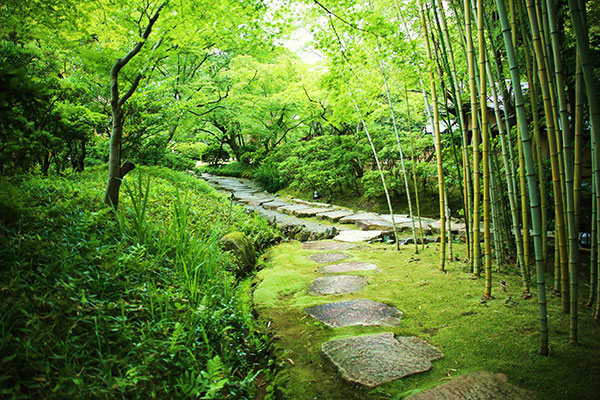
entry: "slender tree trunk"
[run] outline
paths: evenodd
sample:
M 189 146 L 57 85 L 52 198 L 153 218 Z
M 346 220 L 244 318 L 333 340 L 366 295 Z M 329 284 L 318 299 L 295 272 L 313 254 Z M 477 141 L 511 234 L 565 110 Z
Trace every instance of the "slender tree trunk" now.
M 140 39 L 133 48 L 122 58 L 118 58 L 113 65 L 110 72 L 111 99 L 112 126 L 109 147 L 108 177 L 105 192 L 104 202 L 115 209 L 117 209 L 119 200 L 119 193 L 122 180 L 127 173 L 135 168 L 134 164 L 128 161 L 121 166 L 121 144 L 123 133 L 123 112 L 122 108 L 125 103 L 133 94 L 142 78 L 142 74 L 138 74 L 128 91 L 121 97 L 119 91 L 119 74 L 123 67 L 125 67 L 133 57 L 137 55 L 146 42 L 160 14 L 160 12 L 167 3 L 162 3 L 157 9 L 149 21 Z

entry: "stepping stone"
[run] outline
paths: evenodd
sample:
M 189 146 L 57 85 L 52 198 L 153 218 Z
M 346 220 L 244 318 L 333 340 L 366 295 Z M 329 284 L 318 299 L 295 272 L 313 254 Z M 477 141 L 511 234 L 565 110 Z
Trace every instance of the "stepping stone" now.
M 352 262 L 350 263 L 342 263 L 329 265 L 319 268 L 319 272 L 324 273 L 342 273 L 359 271 L 363 271 L 374 270 L 378 267 L 374 264 L 363 262 Z
M 314 295 L 336 295 L 356 292 L 364 288 L 367 283 L 367 279 L 359 276 L 353 276 L 342 275 L 338 276 L 333 276 L 321 277 L 314 280 L 309 289 L 309 292 Z
M 349 255 L 342 253 L 322 253 L 318 254 L 315 254 L 311 256 L 307 257 L 310 259 L 317 262 L 322 263 L 329 263 L 339 261 L 349 257 L 347 256 Z
M 286 206 L 278 208 L 278 211 L 289 215 L 294 215 L 294 212 L 300 210 L 307 210 L 312 208 L 310 207 L 305 205 L 291 204 Z
M 367 241 L 375 239 L 381 236 L 385 231 L 370 231 L 348 230 L 343 230 L 345 231 L 340 231 L 338 235 L 334 237 L 334 240 L 346 242 L 350 242 Z
M 325 304 L 308 308 L 305 311 L 314 318 L 331 327 L 362 326 L 393 326 L 398 325 L 401 321 L 402 313 L 394 307 L 378 302 L 366 299 L 359 299 Z
M 344 379 L 370 387 L 374 387 L 384 383 L 415 374 L 425 372 L 431 369 L 433 360 L 440 358 L 444 355 L 425 342 L 415 337 L 405 338 L 401 337 L 396 339 L 391 331 L 379 334 L 351 337 L 329 341 L 322 344 L 322 351 L 325 355 L 336 367 Z
M 393 230 L 393 225 L 389 222 L 382 219 L 366 219 L 362 220 L 357 220 L 355 223 L 356 226 L 363 231 L 389 231 Z
M 341 218 L 339 221 L 341 223 L 355 224 L 357 221 L 364 220 L 370 220 L 375 221 L 377 220 L 386 221 L 382 219 L 376 214 L 374 213 L 356 213 L 358 214 L 353 214 L 349 216 Z
M 451 230 L 453 234 L 458 234 L 465 231 L 466 227 L 467 226 L 463 223 L 452 221 L 451 224 Z M 440 233 L 440 222 L 439 220 L 430 224 L 430 228 L 433 234 L 434 233 L 435 234 Z M 447 223 L 446 221 L 446 225 L 447 227 Z
M 302 249 L 313 250 L 319 250 L 338 251 L 342 251 L 349 250 L 357 246 L 354 244 L 341 242 L 325 241 L 316 241 L 314 242 L 306 242 L 302 244 Z
M 440 399 L 449 400 L 528 400 L 537 398 L 536 393 L 508 383 L 507 375 L 501 374 L 495 374 L 488 371 L 478 371 L 476 372 L 464 375 L 431 389 L 423 391 L 407 397 L 407 400 L 436 400 Z
M 353 212 L 349 211 L 341 210 L 335 210 L 333 211 L 322 212 L 317 214 L 316 215 L 316 216 L 323 219 L 327 219 L 331 221 L 336 222 L 340 220 L 341 218 L 353 215 Z
M 329 211 L 332 209 L 318 208 L 313 208 L 307 207 L 307 208 L 296 210 L 292 213 L 296 216 L 301 218 L 312 217 L 316 215 L 317 214 Z
M 266 209 L 274 211 L 281 207 L 287 206 L 290 205 L 289 203 L 277 200 L 273 200 L 273 201 L 262 203 L 261 206 Z
M 295 198 L 292 198 L 292 201 L 296 203 L 306 205 L 312 207 L 328 208 L 332 208 L 333 207 L 331 204 L 319 202 L 313 202 Z

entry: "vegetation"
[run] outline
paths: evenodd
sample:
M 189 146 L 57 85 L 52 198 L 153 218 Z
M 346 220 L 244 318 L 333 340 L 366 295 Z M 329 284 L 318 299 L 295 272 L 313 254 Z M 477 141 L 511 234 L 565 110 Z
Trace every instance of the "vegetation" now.
M 344 274 L 366 276 L 369 284 L 359 292 L 342 296 L 313 296 L 306 291 L 313 280 L 321 275 L 315 271 L 315 262 L 308 259 L 315 251 L 303 250 L 299 242 L 281 244 L 265 254 L 264 267 L 257 275 L 254 296 L 260 315 L 271 322 L 270 329 L 277 333 L 278 340 L 274 344 L 280 370 L 276 379 L 286 398 L 295 399 L 377 399 L 382 398 L 399 399 L 416 391 L 428 389 L 456 376 L 483 369 L 504 373 L 515 384 L 536 391 L 539 398 L 548 399 L 595 399 L 600 388 L 597 380 L 580 380 L 581 373 L 599 374 L 595 356 L 600 346 L 598 336 L 594 334 L 583 336 L 581 346 L 572 347 L 564 335 L 569 329 L 569 316 L 562 314 L 560 298 L 549 298 L 548 311 L 552 322 L 551 357 L 542 357 L 535 353 L 538 336 L 536 329 L 536 303 L 520 299 L 520 283 L 516 267 L 499 274 L 494 287 L 496 299 L 489 301 L 482 300 L 481 294 L 486 286 L 484 280 L 472 280 L 467 265 L 455 261 L 446 263 L 446 274 L 437 270 L 439 245 L 429 245 L 417 256 L 407 249 L 396 254 L 390 245 L 361 246 L 348 251 L 350 261 L 368 261 L 377 265 L 379 270 Z M 444 352 L 444 358 L 435 362 L 431 371 L 388 383 L 373 389 L 345 382 L 334 372 L 334 368 L 320 353 L 321 344 L 330 339 L 391 331 L 400 336 L 419 336 Z M 311 318 L 305 318 L 304 308 L 330 302 L 363 298 L 369 298 L 397 307 L 404 315 L 398 327 L 355 327 L 331 328 Z M 593 320 L 581 320 L 583 330 L 597 330 Z
M 0 169 L 2 316 L 0 391 L 8 397 L 113 397 L 252 397 L 267 344 L 240 297 L 249 300 L 246 272 L 218 240 L 229 232 L 242 231 L 260 252 L 280 239 L 260 218 L 247 215 L 189 175 L 199 171 L 254 179 L 268 191 L 331 202 L 392 214 L 403 212 L 440 218 L 439 270 L 456 270 L 452 236 L 445 225 L 458 216 L 466 226 L 463 261 L 473 278 L 486 277 L 480 294 L 491 303 L 505 271 L 519 271 L 521 298 L 538 306 L 518 323 L 538 323 L 539 354 L 552 355 L 552 346 L 566 337 L 575 346 L 595 329 L 589 320 L 600 321 L 600 154 L 600 29 L 599 1 L 501 0 L 451 1 L 317 0 L 158 0 L 4 0 L 0 5 Z M 303 44 L 321 60 L 307 59 L 305 51 L 292 51 L 289 40 L 301 33 Z M 579 248 L 591 232 L 590 257 Z M 556 295 L 564 315 L 555 317 Z M 569 329 L 555 324 L 569 318 Z
M 156 397 L 254 398 L 256 374 L 266 366 L 268 341 L 239 300 L 236 273 L 238 263 L 230 253 L 222 251 L 218 242 L 221 236 L 233 230 L 244 232 L 260 250 L 278 240 L 278 235 L 260 219 L 248 216 L 237 206 L 232 208 L 211 189 L 194 178 L 162 168 L 143 169 L 142 174 L 129 176 L 125 183 L 126 193 L 116 219 L 102 204 L 104 172 L 97 168 L 84 173 L 50 178 L 31 176 L 3 180 L 1 194 L 1 229 L 3 267 L 0 275 L 2 327 L 2 370 L 0 381 L 3 398 L 74 397 L 80 398 L 117 397 L 147 398 Z

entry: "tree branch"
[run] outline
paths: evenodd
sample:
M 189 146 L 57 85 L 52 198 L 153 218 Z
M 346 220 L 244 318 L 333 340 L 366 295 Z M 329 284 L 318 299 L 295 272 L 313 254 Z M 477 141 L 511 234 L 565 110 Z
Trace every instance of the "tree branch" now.
M 123 105 L 133 94 L 137 88 L 139 84 L 139 83 L 143 76 L 140 74 L 138 74 L 135 79 L 128 91 L 120 98 L 118 102 L 119 106 L 123 106 Z

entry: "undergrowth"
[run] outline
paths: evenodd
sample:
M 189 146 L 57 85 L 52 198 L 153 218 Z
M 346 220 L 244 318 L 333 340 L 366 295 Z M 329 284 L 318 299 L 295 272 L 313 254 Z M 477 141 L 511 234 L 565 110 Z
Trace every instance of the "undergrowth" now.
M 230 231 L 239 230 L 249 236 L 260 250 L 279 240 L 278 233 L 258 217 L 247 215 L 197 179 L 156 166 L 128 176 L 122 188 L 120 209 L 116 215 L 102 204 L 104 171 L 97 170 L 63 177 L 22 176 L 0 182 L 0 260 L 0 397 L 7 398 L 234 398 L 238 399 L 253 398 L 256 387 L 254 380 L 265 361 L 267 338 L 257 330 L 247 306 L 240 302 L 232 269 L 236 261 L 233 256 L 221 250 L 218 239 Z

